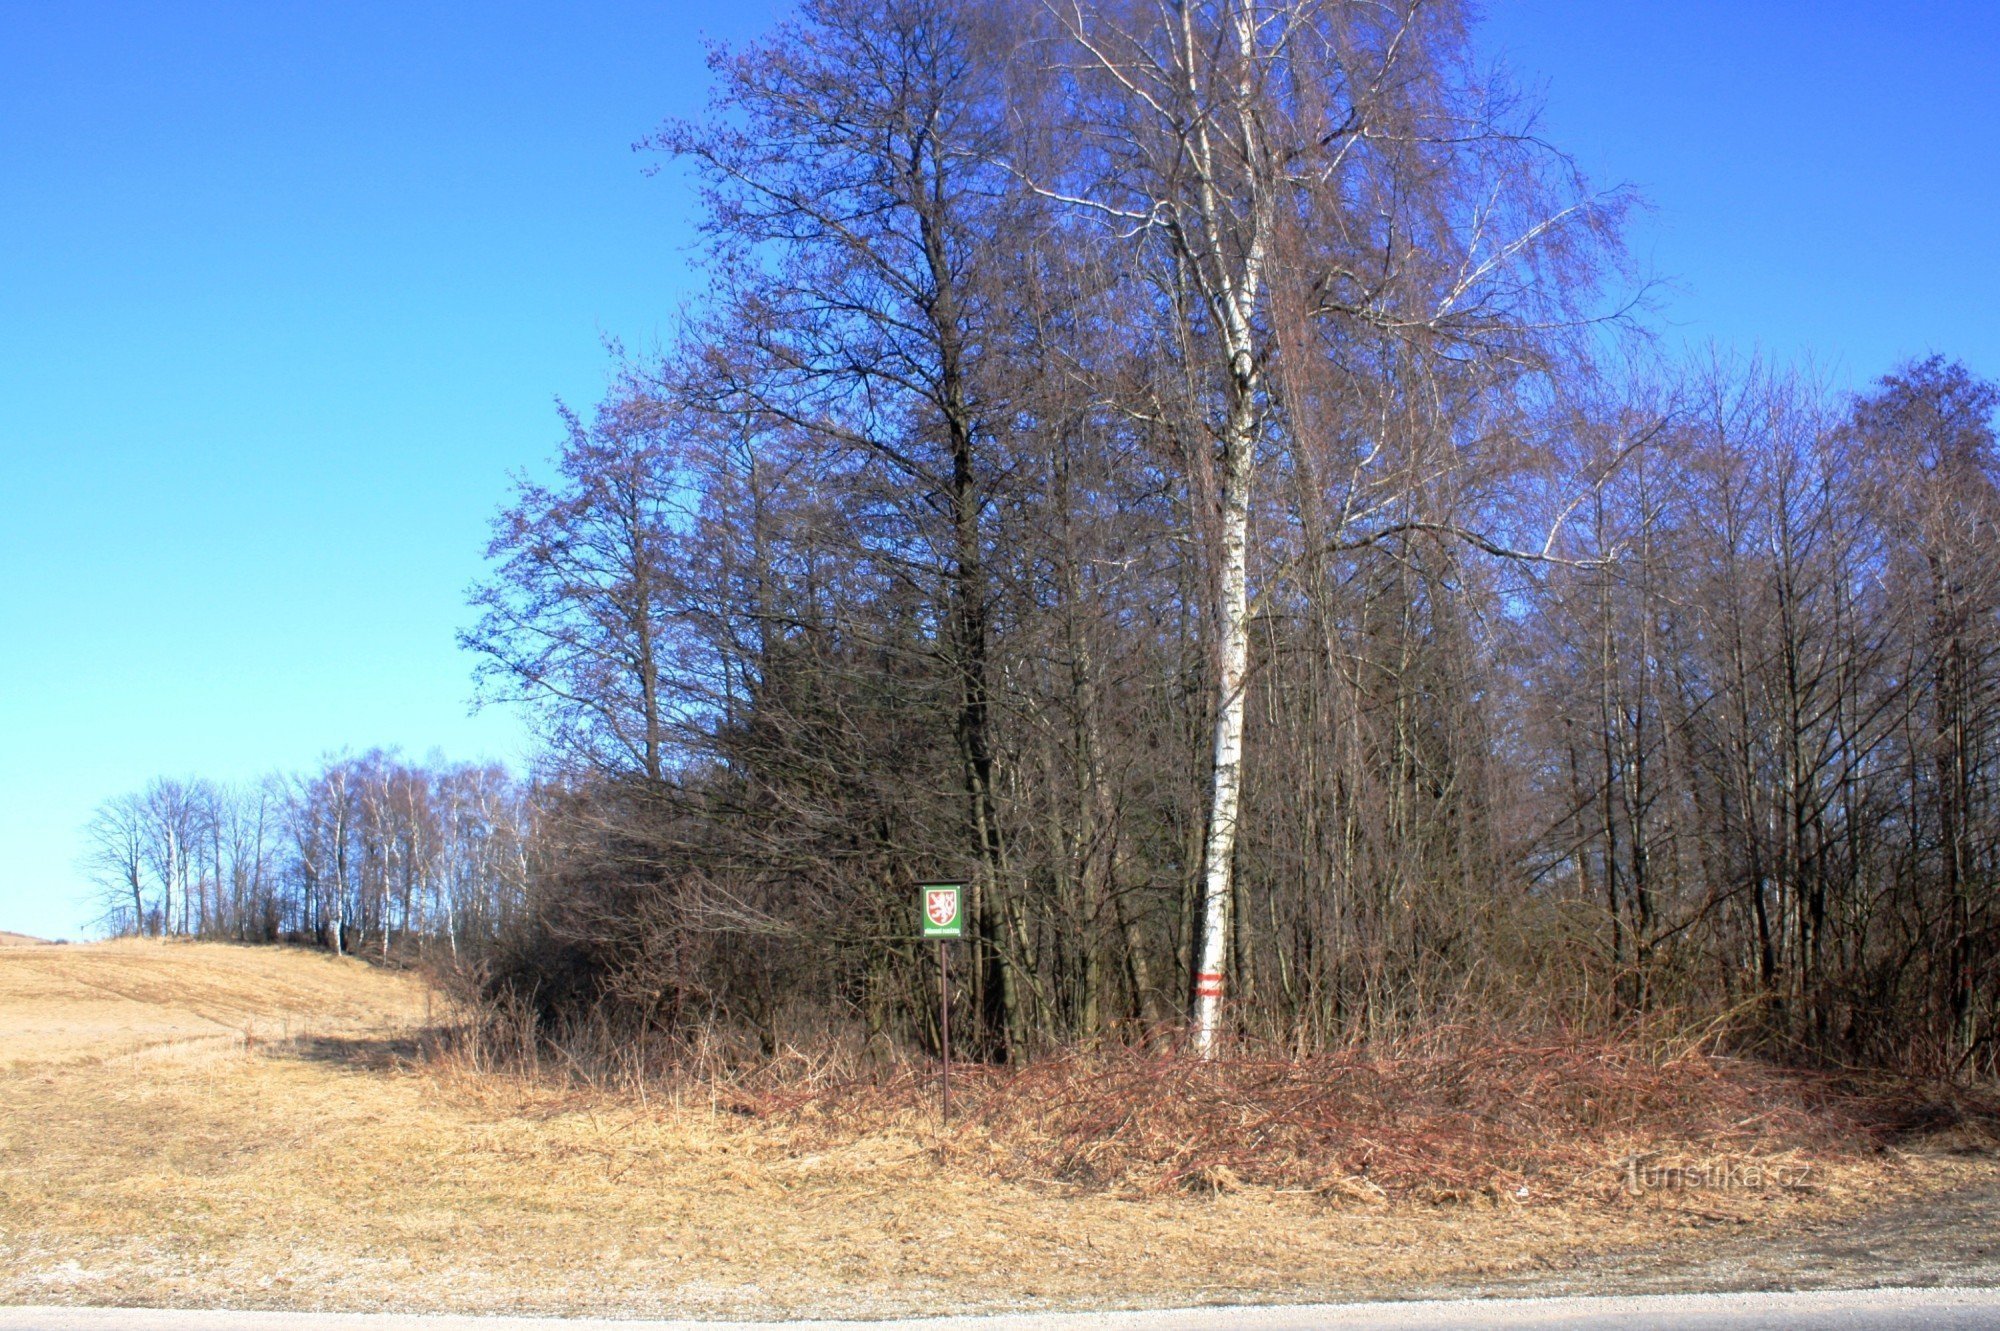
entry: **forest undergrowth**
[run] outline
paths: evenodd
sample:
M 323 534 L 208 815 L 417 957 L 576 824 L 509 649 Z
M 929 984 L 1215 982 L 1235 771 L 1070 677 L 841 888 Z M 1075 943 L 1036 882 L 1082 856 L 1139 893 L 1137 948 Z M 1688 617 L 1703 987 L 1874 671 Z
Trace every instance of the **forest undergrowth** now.
M 577 1024 L 550 1036 L 522 1014 L 491 1015 L 435 1035 L 425 1047 L 432 1067 L 527 1078 L 582 1094 L 708 1108 L 782 1132 L 796 1152 L 829 1151 L 869 1139 L 917 1139 L 999 1179 L 1134 1196 L 1261 1189 L 1363 1203 L 1520 1204 L 1624 1200 L 1659 1187 L 1837 1194 L 1855 1166 L 1865 1175 L 1911 1152 L 1983 1155 L 2000 1146 L 2000 1093 L 1989 1086 L 1864 1070 L 1796 1067 L 1714 1051 L 1711 1040 L 1662 1020 L 1608 1036 L 1556 1030 L 1528 1037 L 1498 1028 L 1459 1024 L 1302 1058 L 1252 1048 L 1204 1062 L 1169 1043 L 1066 1051 L 1014 1066 L 962 1062 L 951 1069 L 952 1120 L 945 1124 L 937 1059 L 865 1060 L 851 1054 L 786 1048 L 766 1059 L 726 1061 L 700 1045 L 651 1046 Z

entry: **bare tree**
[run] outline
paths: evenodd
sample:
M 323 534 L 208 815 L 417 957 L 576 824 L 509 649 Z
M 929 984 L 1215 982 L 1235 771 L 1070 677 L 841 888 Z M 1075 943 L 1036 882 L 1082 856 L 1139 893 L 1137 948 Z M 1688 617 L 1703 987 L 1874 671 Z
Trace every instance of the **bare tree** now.
M 147 908 L 144 891 L 148 823 L 145 802 L 139 795 L 124 795 L 107 800 L 98 806 L 85 830 L 85 848 L 79 865 L 100 890 L 101 922 L 115 934 L 157 932 L 158 913 Z
M 565 408 L 566 438 L 557 464 L 562 480 L 555 489 L 520 480 L 513 503 L 499 516 L 486 556 L 497 564 L 493 576 L 470 592 L 479 620 L 459 637 L 462 646 L 478 654 L 482 700 L 524 703 L 554 750 L 585 770 L 629 770 L 657 783 L 666 775 L 675 700 L 663 695 L 661 654 L 675 596 L 669 555 L 677 525 L 676 424 L 654 395 L 626 390 L 608 400 L 588 425 Z

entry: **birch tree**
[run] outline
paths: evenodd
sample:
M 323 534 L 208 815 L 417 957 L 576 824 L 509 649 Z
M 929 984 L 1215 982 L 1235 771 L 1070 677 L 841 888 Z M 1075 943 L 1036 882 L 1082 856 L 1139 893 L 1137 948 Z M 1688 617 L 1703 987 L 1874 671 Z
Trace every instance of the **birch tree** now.
M 1198 871 L 1198 939 L 1192 944 L 1193 1047 L 1205 1057 L 1216 1052 L 1230 962 L 1255 607 L 1258 597 L 1258 471 L 1289 451 L 1307 511 L 1318 512 L 1291 567 L 1267 567 L 1266 582 L 1405 531 L 1464 537 L 1499 554 L 1505 546 L 1430 508 L 1468 423 L 1422 417 L 1412 404 L 1474 402 L 1463 366 L 1508 363 L 1504 378 L 1538 362 L 1523 330 L 1559 326 L 1524 309 L 1534 264 L 1568 267 L 1571 284 L 1588 286 L 1586 248 L 1567 248 L 1568 231 L 1607 220 L 1596 203 L 1563 199 L 1493 116 L 1493 100 L 1457 70 L 1464 18 L 1454 6 L 1261 0 L 1146 4 L 1049 0 L 1055 64 L 1070 72 L 1069 112 L 1087 149 L 1061 178 L 1039 182 L 1043 193 L 1098 218 L 1155 290 L 1162 346 L 1181 377 L 1131 409 L 1181 424 L 1196 532 L 1208 571 L 1212 670 L 1208 800 Z M 1338 481 L 1311 464 L 1338 416 L 1374 398 L 1381 424 L 1371 446 L 1358 451 L 1345 497 L 1320 492 Z M 1446 442 L 1401 450 L 1408 467 L 1386 485 L 1364 472 L 1400 415 Z
M 1100 216 L 1119 233 L 1156 248 L 1163 259 L 1164 300 L 1181 314 L 1180 338 L 1190 374 L 1213 402 L 1204 422 L 1214 441 L 1212 492 L 1214 683 L 1209 806 L 1199 872 L 1199 932 L 1194 961 L 1194 1047 L 1204 1058 L 1216 1052 L 1227 962 L 1233 866 L 1239 819 L 1249 657 L 1249 524 L 1258 453 L 1268 409 L 1264 378 L 1276 349 L 1266 309 L 1267 273 L 1292 142 L 1273 85 L 1303 17 L 1299 7 L 1231 2 L 1215 5 L 1098 7 L 1070 4 L 1052 8 L 1063 39 L 1076 52 L 1087 112 L 1109 146 L 1099 172 L 1070 188 L 1051 182 L 1049 191 Z

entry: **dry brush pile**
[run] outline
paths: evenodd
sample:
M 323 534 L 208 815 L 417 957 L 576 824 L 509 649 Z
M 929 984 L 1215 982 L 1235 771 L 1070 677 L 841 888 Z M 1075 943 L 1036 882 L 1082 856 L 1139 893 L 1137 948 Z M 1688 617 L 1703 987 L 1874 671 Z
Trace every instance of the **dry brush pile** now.
M 533 1064 L 538 1078 L 651 1095 L 696 1104 L 775 1132 L 792 1155 L 828 1151 L 866 1141 L 921 1140 L 963 1168 L 1074 1191 L 1146 1195 L 1271 1190 L 1367 1204 L 1611 1202 L 1632 1191 L 1636 1170 L 1759 1168 L 1764 1186 L 1833 1191 L 1908 1148 L 1990 1149 L 2000 1142 L 2000 1098 L 1958 1085 L 1791 1067 L 1715 1054 L 1702 1045 L 1562 1032 L 1534 1038 L 1457 1027 L 1304 1059 L 1253 1054 L 1210 1061 L 1116 1046 L 1016 1066 L 968 1065 L 953 1068 L 951 1132 L 940 1133 L 938 1064 L 904 1060 L 866 1070 L 794 1053 L 745 1070 L 603 1078 L 544 1043 Z M 537 1042 L 518 1033 L 485 1045 L 484 1069 L 529 1068 L 520 1052 Z

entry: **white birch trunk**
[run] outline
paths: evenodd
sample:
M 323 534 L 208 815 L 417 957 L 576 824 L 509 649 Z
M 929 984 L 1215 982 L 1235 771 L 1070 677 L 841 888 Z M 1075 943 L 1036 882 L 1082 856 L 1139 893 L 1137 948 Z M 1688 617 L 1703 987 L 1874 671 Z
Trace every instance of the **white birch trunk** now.
M 1217 688 L 1210 812 L 1204 850 L 1201 934 L 1195 981 L 1194 1051 L 1203 1059 L 1212 1058 L 1218 1050 L 1233 894 L 1233 855 L 1236 841 L 1241 787 L 1249 638 L 1247 586 L 1249 501 L 1255 442 L 1237 437 L 1227 444 L 1217 596 Z
M 1231 210 L 1220 198 L 1217 146 L 1203 120 L 1189 143 L 1198 181 L 1197 214 L 1207 253 L 1188 256 L 1221 332 L 1229 384 L 1227 413 L 1222 434 L 1222 483 L 1216 599 L 1217 671 L 1210 814 L 1204 849 L 1201 936 L 1195 976 L 1194 1052 L 1202 1059 L 1214 1058 L 1219 1046 L 1233 903 L 1233 859 L 1239 822 L 1249 645 L 1248 576 L 1248 521 L 1261 416 L 1260 367 L 1254 323 L 1273 224 L 1271 182 L 1260 177 L 1261 150 L 1251 74 L 1257 58 L 1254 18 L 1247 5 L 1238 5 L 1230 15 L 1238 53 L 1234 106 L 1243 174 L 1237 185 L 1248 207 L 1240 270 L 1230 273 L 1226 237 Z M 1190 72 L 1197 68 L 1197 44 L 1184 26 L 1183 57 Z
M 1240 804 L 1249 648 L 1248 525 L 1257 449 L 1264 424 L 1260 379 L 1266 359 L 1257 322 L 1274 230 L 1277 181 L 1263 138 L 1260 75 L 1281 50 L 1298 15 L 1281 5 L 1260 14 L 1248 0 L 1227 0 L 1210 13 L 1185 4 L 1171 8 L 1171 56 L 1158 62 L 1143 54 L 1122 60 L 1091 33 L 1079 5 L 1069 32 L 1174 147 L 1158 159 L 1172 163 L 1144 187 L 1156 190 L 1151 207 L 1126 214 L 1149 227 L 1162 216 L 1174 219 L 1162 233 L 1181 275 L 1211 316 L 1226 405 L 1218 433 L 1222 468 L 1214 613 L 1217 669 L 1209 819 L 1202 856 L 1199 934 L 1195 950 L 1194 1052 L 1213 1058 L 1219 1043 L 1232 914 L 1233 864 Z M 1236 48 L 1228 70 L 1204 24 L 1212 19 Z M 1208 76 L 1219 71 L 1225 76 L 1219 90 Z

